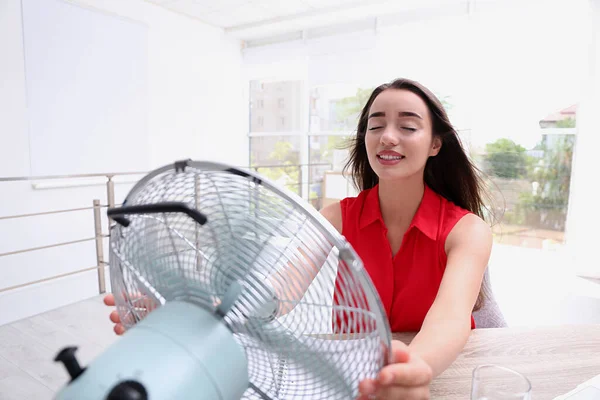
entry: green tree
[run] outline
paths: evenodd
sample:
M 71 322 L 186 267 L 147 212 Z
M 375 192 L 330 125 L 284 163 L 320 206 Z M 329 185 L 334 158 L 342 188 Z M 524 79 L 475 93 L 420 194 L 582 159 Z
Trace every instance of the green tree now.
M 532 181 L 537 183 L 537 189 L 535 194 L 527 194 L 523 195 L 521 201 L 527 210 L 532 210 L 545 215 L 539 217 L 543 220 L 543 225 L 549 228 L 562 230 L 565 226 L 570 187 L 573 153 L 575 139 L 575 135 L 564 135 L 556 145 L 549 149 L 543 145 L 545 153 L 540 166 L 535 169 L 530 178 Z M 534 221 L 540 224 L 542 221 Z
M 362 109 L 367 102 L 374 88 L 358 88 L 355 95 L 332 101 L 335 112 L 335 118 L 333 122 L 334 130 L 342 130 L 355 129 L 357 123 Z
M 346 136 L 331 135 L 327 137 L 327 143 L 319 152 L 315 154 L 315 157 L 312 157 L 312 162 L 327 162 L 331 163 L 333 160 L 333 152 L 336 150 L 343 150 L 348 148 L 350 137 Z
M 272 181 L 283 182 L 286 187 L 300 195 L 300 156 L 298 151 L 294 151 L 292 144 L 288 141 L 280 141 L 275 144 L 274 148 L 269 155 L 268 160 L 269 165 L 277 165 L 277 167 L 258 167 L 258 172 L 262 174 Z
M 568 117 L 570 118 L 565 118 L 567 119 L 557 121 L 556 126 L 558 128 L 575 128 L 576 126 L 576 120 L 572 118 Z
M 488 143 L 485 147 L 484 163 L 484 167 L 490 175 L 496 176 L 502 178 L 508 178 L 512 179 L 521 178 L 525 176 L 527 172 L 528 158 L 524 147 L 507 138 L 501 138 L 492 143 Z

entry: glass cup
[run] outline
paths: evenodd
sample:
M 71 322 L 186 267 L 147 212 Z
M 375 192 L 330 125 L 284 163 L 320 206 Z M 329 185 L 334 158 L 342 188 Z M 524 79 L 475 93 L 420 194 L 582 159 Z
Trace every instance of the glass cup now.
M 531 400 L 531 383 L 524 375 L 508 368 L 496 365 L 480 365 L 473 370 L 472 381 L 471 400 Z

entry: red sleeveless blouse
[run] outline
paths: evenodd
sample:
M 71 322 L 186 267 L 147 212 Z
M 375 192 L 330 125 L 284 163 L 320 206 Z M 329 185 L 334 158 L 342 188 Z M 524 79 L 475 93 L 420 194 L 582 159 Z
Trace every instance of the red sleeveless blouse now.
M 376 288 L 388 317 L 392 332 L 419 331 L 426 315 L 433 303 L 439 289 L 447 261 L 445 242 L 448 235 L 457 222 L 469 212 L 444 198 L 425 185 L 424 195 L 410 225 L 403 238 L 400 249 L 394 258 L 387 237 L 387 230 L 381 214 L 377 186 L 363 191 L 356 197 L 344 198 L 341 203 L 343 234 L 362 260 L 365 268 Z M 474 318 L 471 316 L 471 329 L 475 328 Z M 336 284 L 336 298 L 338 291 L 339 280 Z M 338 325 L 339 330 L 340 318 L 335 318 Z

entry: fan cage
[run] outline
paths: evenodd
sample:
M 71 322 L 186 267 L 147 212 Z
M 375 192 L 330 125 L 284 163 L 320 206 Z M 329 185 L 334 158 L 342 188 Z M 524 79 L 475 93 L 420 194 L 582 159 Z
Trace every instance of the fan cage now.
M 130 329 L 150 312 L 169 301 L 180 300 L 193 303 L 216 313 L 227 291 L 234 282 L 240 283 L 244 293 L 223 319 L 247 355 L 250 384 L 244 398 L 293 399 L 344 399 L 356 396 L 360 380 L 374 377 L 389 359 L 391 335 L 383 307 L 359 257 L 345 240 L 323 217 L 294 194 L 273 184 L 260 175 L 221 164 L 189 161 L 182 169 L 180 164 L 166 166 L 149 174 L 134 186 L 124 202 L 127 206 L 178 201 L 198 210 L 208 218 L 203 226 L 185 214 L 173 212 L 127 216 L 130 222 L 127 227 L 116 224 L 111 228 L 110 247 L 110 277 L 118 312 L 126 329 Z M 273 313 L 263 314 L 260 309 L 275 298 L 277 306 Z

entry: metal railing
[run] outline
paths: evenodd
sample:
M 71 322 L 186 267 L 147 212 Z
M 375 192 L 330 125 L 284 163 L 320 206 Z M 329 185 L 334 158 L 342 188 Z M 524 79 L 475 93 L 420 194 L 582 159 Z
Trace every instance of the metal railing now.
M 105 180 L 104 183 L 98 181 L 98 185 L 105 184 L 106 190 L 105 204 L 99 199 L 93 199 L 91 206 L 52 210 L 46 210 L 38 212 L 0 216 L 0 221 L 31 218 L 47 215 L 71 213 L 89 210 L 93 210 L 94 226 L 94 236 L 68 241 L 58 242 L 45 245 L 16 250 L 0 253 L 0 258 L 54 248 L 70 246 L 76 244 L 95 241 L 96 265 L 76 270 L 6 287 L 0 289 L 1 293 L 25 287 L 87 272 L 97 270 L 98 288 L 99 294 L 106 293 L 106 285 L 105 268 L 108 264 L 104 255 L 104 240 L 110 236 L 103 232 L 102 215 L 103 210 L 115 206 L 115 177 L 122 176 L 144 175 L 148 172 L 123 172 L 121 173 L 106 173 L 21 177 L 0 177 L 0 183 L 32 181 L 47 181 L 69 179 L 75 180 L 79 179 L 98 178 Z M 305 182 L 302 178 L 302 167 L 331 167 L 330 163 L 315 163 L 306 165 L 267 165 L 245 166 L 240 168 L 253 170 L 261 173 L 266 169 L 297 168 L 300 173 L 300 177 L 298 181 L 298 186 L 305 185 L 310 185 L 315 182 Z M 110 231 L 111 222 L 110 218 L 106 216 L 107 225 Z
M 69 276 L 75 275 L 90 271 L 97 270 L 99 294 L 106 293 L 105 267 L 107 264 L 104 260 L 103 240 L 110 236 L 102 232 L 102 210 L 115 205 L 115 186 L 114 178 L 118 176 L 128 176 L 144 174 L 144 172 L 129 172 L 123 173 L 78 174 L 68 175 L 17 177 L 0 177 L 0 183 L 32 181 L 46 181 L 66 179 L 73 179 L 100 178 L 105 179 L 106 191 L 106 204 L 102 204 L 99 199 L 93 199 L 91 206 L 65 209 L 42 211 L 38 212 L 3 216 L 0 216 L 0 221 L 29 218 L 47 215 L 70 213 L 88 210 L 93 210 L 94 222 L 94 236 L 69 241 L 57 242 L 46 245 L 27 248 L 0 253 L 0 258 L 10 256 L 53 248 L 63 247 L 81 243 L 94 241 L 96 248 L 96 266 L 89 267 L 47 277 L 28 282 L 1 288 L 0 293 L 6 292 L 32 285 L 46 282 Z M 110 221 L 107 216 L 107 220 L 110 227 Z
M 0 177 L 0 183 L 17 182 L 54 181 L 66 179 L 77 181 L 79 179 L 99 178 L 93 185 L 105 185 L 105 200 L 95 199 L 90 199 L 91 205 L 87 206 L 52 210 L 42 210 L 38 212 L 24 213 L 12 215 L 0 215 L 0 222 L 10 220 L 33 218 L 47 215 L 64 214 L 93 210 L 94 232 L 88 236 L 70 240 L 21 249 L 13 249 L 0 253 L 0 258 L 12 256 L 55 248 L 72 246 L 77 244 L 94 241 L 95 247 L 96 265 L 83 268 L 35 280 L 6 287 L 0 289 L 0 294 L 9 291 L 25 287 L 91 271 L 97 270 L 98 290 L 100 294 L 106 293 L 106 285 L 105 268 L 108 264 L 104 252 L 104 239 L 109 238 L 109 234 L 103 232 L 103 218 L 106 218 L 106 226 L 111 227 L 111 219 L 102 212 L 108 208 L 115 206 L 115 183 L 130 183 L 134 181 L 120 182 L 114 178 L 121 177 L 144 175 L 148 172 L 136 172 L 108 173 L 22 177 Z M 306 171 L 331 169 L 332 165 L 328 163 L 313 163 L 307 164 L 282 165 L 278 164 L 245 166 L 240 168 L 249 169 L 268 176 L 268 171 L 295 171 L 294 180 L 285 185 L 302 197 L 302 187 L 309 187 L 308 196 L 303 196 L 308 201 L 318 208 L 317 204 L 323 199 L 323 193 L 316 197 L 312 196 L 309 188 L 317 182 L 312 174 L 305 176 Z M 510 194 L 513 188 L 503 188 L 501 192 Z M 81 186 L 89 185 L 89 183 L 81 182 Z

